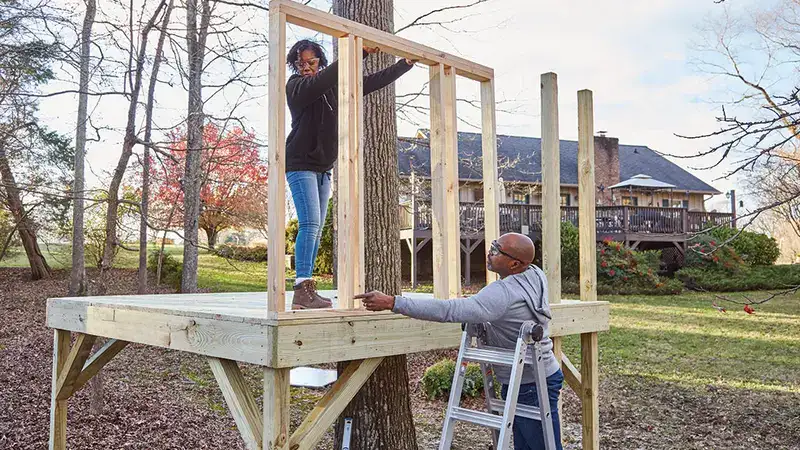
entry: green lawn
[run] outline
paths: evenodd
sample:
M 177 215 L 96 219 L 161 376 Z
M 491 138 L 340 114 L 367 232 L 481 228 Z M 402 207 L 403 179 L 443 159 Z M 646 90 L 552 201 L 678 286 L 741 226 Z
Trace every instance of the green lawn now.
M 612 296 L 600 298 L 612 302 L 611 331 L 600 334 L 600 364 L 605 374 L 636 375 L 663 381 L 672 381 L 691 386 L 713 385 L 760 390 L 800 392 L 800 296 L 778 297 L 759 307 L 754 315 L 745 314 L 739 305 L 725 305 L 729 312 L 723 313 L 712 308 L 712 295 L 691 293 L 677 296 L 652 297 L 642 296 Z M 578 336 L 569 336 L 564 343 L 565 351 L 576 365 L 580 362 Z M 736 298 L 738 294 L 729 294 L 729 298 Z
M 266 290 L 266 279 L 267 267 L 266 263 L 245 262 L 225 259 L 212 254 L 202 249 L 199 254 L 198 271 L 198 286 L 202 289 L 207 289 L 217 292 L 260 292 Z M 42 251 L 49 264 L 55 269 L 63 269 L 71 266 L 70 246 L 59 244 L 42 245 Z M 120 250 L 115 260 L 114 266 L 118 268 L 129 268 L 134 269 L 138 267 L 139 252 Z M 29 267 L 24 252 L 18 252 L 0 262 L 0 267 Z M 171 255 L 179 261 L 183 260 L 183 246 L 165 246 L 165 252 Z M 330 277 L 321 277 L 317 279 L 319 289 L 332 289 L 332 281 Z M 87 257 L 86 263 L 88 268 L 96 263 Z M 149 252 L 155 252 L 159 249 L 155 247 L 150 247 Z M 289 271 L 286 277 L 294 277 L 294 273 Z M 287 282 L 287 290 L 291 287 Z

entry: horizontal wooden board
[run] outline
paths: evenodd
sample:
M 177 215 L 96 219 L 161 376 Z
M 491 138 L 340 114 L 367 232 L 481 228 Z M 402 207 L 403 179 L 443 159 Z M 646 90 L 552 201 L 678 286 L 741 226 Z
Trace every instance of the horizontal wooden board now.
M 273 367 L 292 367 L 300 365 L 359 359 L 458 347 L 461 330 L 459 324 L 444 324 L 413 319 L 389 312 L 374 313 L 363 310 L 321 310 L 287 311 L 279 314 L 277 319 L 269 319 L 266 314 L 265 293 L 248 293 L 222 294 L 151 295 L 60 298 L 48 299 L 47 322 L 49 327 L 233 360 Z M 582 302 L 574 300 L 563 300 L 562 304 L 552 305 L 553 319 L 550 324 L 551 336 L 560 336 L 608 330 L 610 305 L 606 302 Z M 420 298 L 433 298 L 430 294 L 409 293 L 404 295 Z M 335 296 L 334 291 L 322 291 L 322 295 Z
M 271 10 L 278 9 L 286 15 L 286 22 L 336 37 L 342 37 L 350 34 L 363 38 L 364 45 L 372 47 L 378 46 L 381 51 L 400 57 L 418 60 L 422 63 L 428 65 L 442 64 L 455 68 L 458 75 L 473 79 L 477 81 L 485 81 L 493 79 L 493 69 L 470 61 L 403 38 L 399 36 L 384 32 L 362 24 L 327 13 L 291 0 L 272 0 L 269 6 Z

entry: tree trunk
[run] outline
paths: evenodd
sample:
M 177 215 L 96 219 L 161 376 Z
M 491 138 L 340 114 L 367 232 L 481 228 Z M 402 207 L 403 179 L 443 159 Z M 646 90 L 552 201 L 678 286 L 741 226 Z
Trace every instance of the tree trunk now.
M 207 236 L 208 246 L 210 250 L 214 250 L 215 248 L 216 243 L 219 231 L 217 228 L 205 228 L 204 231 L 205 231 Z
M 197 16 L 198 0 L 187 0 L 187 39 L 189 74 L 188 110 L 187 123 L 187 151 L 183 184 L 184 196 L 184 253 L 181 292 L 186 293 L 195 292 L 197 288 L 198 248 L 198 231 L 200 210 L 201 164 L 203 145 L 203 125 L 204 119 L 202 93 L 202 77 L 206 38 L 210 19 L 210 7 L 209 0 L 199 0 L 202 6 L 201 21 L 198 29 Z
M 117 231 L 119 196 L 119 190 L 134 147 L 137 142 L 136 131 L 136 116 L 141 88 L 142 75 L 145 63 L 148 36 L 166 2 L 162 0 L 154 13 L 141 32 L 141 39 L 139 45 L 139 51 L 135 61 L 135 80 L 132 85 L 129 100 L 126 129 L 122 147 L 122 152 L 115 168 L 109 188 L 106 218 L 104 248 L 101 263 L 101 271 L 104 272 L 112 267 L 115 254 L 115 248 L 118 244 Z M 131 50 L 129 62 L 133 56 L 133 48 Z M 129 73 L 131 68 L 129 63 Z
M 140 216 L 140 247 L 137 288 L 138 294 L 144 294 L 148 292 L 147 279 L 147 235 L 149 210 L 150 166 L 150 151 L 152 128 L 152 115 L 154 104 L 154 96 L 157 78 L 163 53 L 163 48 L 172 9 L 175 1 L 170 0 L 161 23 L 161 31 L 157 45 L 150 78 L 146 103 L 145 120 L 143 168 L 142 185 L 142 194 Z
M 88 289 L 85 267 L 84 207 L 84 185 L 85 181 L 84 168 L 87 124 L 88 120 L 88 103 L 89 69 L 91 50 L 91 34 L 96 12 L 96 0 L 88 0 L 81 35 L 80 68 L 78 106 L 78 113 L 76 129 L 76 141 L 74 170 L 73 203 L 72 258 L 72 265 L 68 292 L 70 296 L 86 296 Z
M 7 155 L 2 143 L 0 143 L 0 185 L 5 193 L 6 202 L 14 218 L 18 232 L 28 259 L 31 271 L 31 280 L 50 278 L 51 270 L 40 250 L 33 224 L 28 215 L 21 200 L 20 191 L 10 167 Z
M 399 294 L 401 290 L 399 223 L 397 211 L 398 191 L 395 104 L 394 85 L 364 97 L 364 171 L 371 175 L 365 178 L 365 197 L 364 201 L 366 290 L 377 289 L 389 294 Z M 397 450 L 418 450 L 410 403 L 409 383 L 405 355 L 386 358 L 341 416 L 354 419 L 350 450 L 390 449 Z M 333 5 L 334 14 L 389 32 L 393 32 L 393 0 L 334 0 Z M 390 66 L 396 60 L 392 55 L 382 54 L 368 57 L 365 62 L 365 74 Z M 336 426 L 337 442 L 341 442 L 343 423 L 341 419 Z M 340 372 L 345 365 L 339 364 Z

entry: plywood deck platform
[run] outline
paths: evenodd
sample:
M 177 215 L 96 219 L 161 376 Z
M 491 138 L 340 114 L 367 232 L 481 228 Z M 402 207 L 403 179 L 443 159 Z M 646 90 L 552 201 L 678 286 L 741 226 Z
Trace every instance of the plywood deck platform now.
M 266 293 L 214 293 L 216 294 L 110 296 L 48 299 L 46 324 L 52 328 L 167 348 L 276 368 L 389 356 L 437 349 L 458 347 L 461 331 L 459 324 L 422 321 L 389 312 L 336 309 L 279 312 L 276 318 L 268 318 L 266 306 Z M 565 299 L 561 304 L 552 305 L 553 317 L 550 327 L 552 337 L 608 330 L 610 305 L 606 302 L 582 302 Z M 433 298 L 430 294 L 408 293 L 408 297 Z M 336 291 L 320 291 L 322 295 L 334 298 Z M 287 310 L 290 306 L 292 292 L 287 294 Z

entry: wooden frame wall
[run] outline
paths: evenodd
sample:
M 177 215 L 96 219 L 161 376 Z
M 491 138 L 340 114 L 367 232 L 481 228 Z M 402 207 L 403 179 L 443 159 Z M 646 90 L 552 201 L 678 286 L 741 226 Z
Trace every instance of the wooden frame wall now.
M 364 290 L 363 183 L 363 126 L 362 45 L 377 47 L 383 52 L 416 60 L 430 67 L 431 85 L 431 151 L 433 179 L 434 248 L 438 249 L 435 254 L 434 294 L 439 298 L 454 298 L 461 294 L 458 210 L 458 172 L 456 110 L 456 74 L 481 82 L 484 184 L 485 198 L 494 198 L 497 190 L 497 174 L 494 89 L 492 69 L 464 59 L 289 0 L 272 0 L 270 4 L 269 125 L 269 253 L 267 301 L 268 315 L 274 318 L 286 308 L 284 247 L 285 243 L 285 106 L 286 68 L 284 62 L 286 47 L 286 24 L 294 24 L 339 38 L 339 150 L 337 183 L 338 207 L 338 233 L 345 234 L 338 239 L 337 269 L 338 307 L 346 309 L 361 307 L 353 301 L 353 295 Z M 499 235 L 499 217 L 496 205 L 490 204 L 486 211 L 486 250 Z M 490 282 L 495 274 L 489 274 Z

